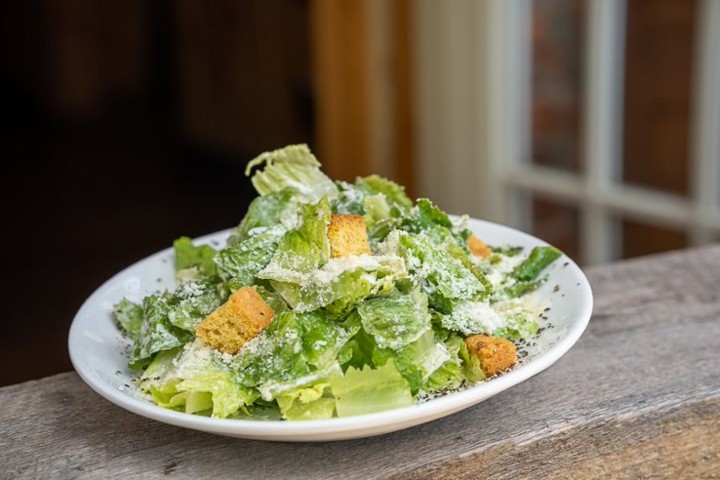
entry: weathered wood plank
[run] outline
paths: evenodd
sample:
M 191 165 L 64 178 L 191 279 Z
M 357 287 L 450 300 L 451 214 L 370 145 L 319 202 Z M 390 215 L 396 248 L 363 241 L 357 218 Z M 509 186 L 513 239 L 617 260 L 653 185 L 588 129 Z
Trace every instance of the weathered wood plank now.
M 598 267 L 588 272 L 596 297 L 595 314 L 585 335 L 567 355 L 545 372 L 468 410 L 422 426 L 379 437 L 342 442 L 313 444 L 270 443 L 226 438 L 165 425 L 130 414 L 95 395 L 73 372 L 0 389 L 0 478 L 256 478 L 479 478 L 623 478 L 673 477 L 678 478 L 712 478 L 720 472 L 720 272 L 720 245 Z

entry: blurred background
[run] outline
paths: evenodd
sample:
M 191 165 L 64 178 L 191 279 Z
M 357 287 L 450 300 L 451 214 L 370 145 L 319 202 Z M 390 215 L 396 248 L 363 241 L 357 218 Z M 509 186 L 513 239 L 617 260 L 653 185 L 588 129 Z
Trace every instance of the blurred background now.
M 524 0 L 520 1 L 346 0 L 152 0 L 29 0 L 4 6 L 0 21 L 0 151 L 8 172 L 2 194 L 6 267 L 2 282 L 7 327 L 0 343 L 0 386 L 72 369 L 66 351 L 67 330 L 77 309 L 92 291 L 117 271 L 168 245 L 179 235 L 197 236 L 237 225 L 255 192 L 242 172 L 246 162 L 260 152 L 293 143 L 309 143 L 331 177 L 347 180 L 377 172 L 404 184 L 413 197 L 428 196 L 445 209 L 515 226 L 555 244 L 584 266 L 720 240 L 720 0 Z

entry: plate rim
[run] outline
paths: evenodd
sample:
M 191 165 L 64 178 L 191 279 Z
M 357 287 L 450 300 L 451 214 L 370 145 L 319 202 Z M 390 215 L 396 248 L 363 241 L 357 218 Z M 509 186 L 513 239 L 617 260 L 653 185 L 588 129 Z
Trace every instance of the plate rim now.
M 475 405 L 544 371 L 566 354 L 579 339 L 586 329 L 592 314 L 594 303 L 591 285 L 582 269 L 566 254 L 561 257 L 577 278 L 583 299 L 577 316 L 569 321 L 566 332 L 557 342 L 525 364 L 511 371 L 466 389 L 406 407 L 350 417 L 302 421 L 279 421 L 211 418 L 166 409 L 116 388 L 85 366 L 78 345 L 83 314 L 113 285 L 129 271 L 144 263 L 172 253 L 172 247 L 168 247 L 135 262 L 116 273 L 94 290 L 83 303 L 75 315 L 68 334 L 68 349 L 72 365 L 77 373 L 88 386 L 102 397 L 119 407 L 146 418 L 181 427 L 223 435 L 251 439 L 278 441 L 321 441 L 340 440 L 373 436 L 404 429 L 447 416 Z M 492 222 L 468 217 L 470 229 L 493 228 L 504 234 L 520 235 L 525 243 L 548 245 L 546 241 L 515 228 Z M 226 238 L 231 229 L 226 229 L 194 238 L 192 242 L 205 243 L 221 238 Z

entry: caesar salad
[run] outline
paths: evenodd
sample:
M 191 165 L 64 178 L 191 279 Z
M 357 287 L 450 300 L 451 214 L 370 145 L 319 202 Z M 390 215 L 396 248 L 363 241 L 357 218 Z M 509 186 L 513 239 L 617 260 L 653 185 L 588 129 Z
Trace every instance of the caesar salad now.
M 260 155 L 248 164 L 246 171 L 259 195 L 221 249 L 183 237 L 174 241 L 175 289 L 147 296 L 139 303 L 124 298 L 113 308 L 118 327 L 130 343 L 129 367 L 137 372 L 135 388 L 161 407 L 215 418 L 305 420 L 352 416 L 404 407 L 479 383 L 512 369 L 518 360 L 517 346 L 538 335 L 538 318 L 550 307 L 547 299 L 538 297 L 537 288 L 548 279 L 547 268 L 563 254 L 551 245 L 526 249 L 510 245 L 487 245 L 469 230 L 466 216 L 450 216 L 426 198 L 411 201 L 401 185 L 376 175 L 359 178 L 354 182 L 334 181 L 322 172 L 321 165 L 306 145 L 292 145 Z

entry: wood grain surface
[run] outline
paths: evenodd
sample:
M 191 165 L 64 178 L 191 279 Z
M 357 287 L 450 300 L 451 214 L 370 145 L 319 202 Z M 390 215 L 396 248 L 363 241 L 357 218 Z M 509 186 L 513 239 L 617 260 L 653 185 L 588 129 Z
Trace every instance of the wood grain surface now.
M 327 443 L 274 443 L 228 438 L 187 430 L 147 420 L 116 407 L 93 392 L 72 372 L 0 389 L 0 478 L 143 478 L 301 478 L 324 479 L 347 478 L 660 478 L 689 479 L 720 478 L 720 245 L 594 267 L 587 272 L 595 293 L 595 311 L 589 326 L 579 343 L 551 368 L 525 382 L 458 414 L 400 432 L 366 439 Z

